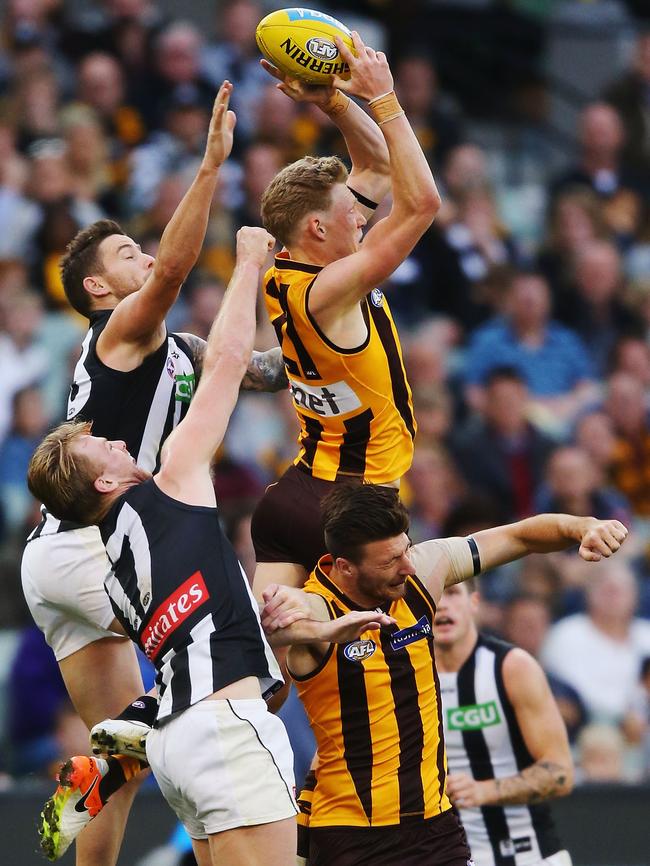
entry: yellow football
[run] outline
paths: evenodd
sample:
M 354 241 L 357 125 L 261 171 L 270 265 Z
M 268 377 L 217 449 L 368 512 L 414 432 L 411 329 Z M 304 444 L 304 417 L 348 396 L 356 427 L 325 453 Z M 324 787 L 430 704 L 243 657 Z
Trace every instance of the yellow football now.
M 334 40 L 337 35 L 354 52 L 350 30 L 338 20 L 327 14 L 314 10 L 298 7 L 274 11 L 260 21 L 256 30 L 256 41 L 261 53 L 273 64 L 288 74 L 310 84 L 324 85 L 330 83 L 330 76 L 335 75 L 346 79 L 350 77 L 349 67 L 342 59 Z

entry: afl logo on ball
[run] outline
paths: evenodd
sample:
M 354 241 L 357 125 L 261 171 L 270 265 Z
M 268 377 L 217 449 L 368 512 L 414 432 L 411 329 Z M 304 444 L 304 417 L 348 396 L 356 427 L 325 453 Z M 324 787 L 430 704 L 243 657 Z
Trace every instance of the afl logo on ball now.
M 371 640 L 358 640 L 344 646 L 344 654 L 349 661 L 360 662 L 374 654 L 377 645 Z
M 372 304 L 376 307 L 381 307 L 383 302 L 383 294 L 381 290 L 375 287 L 371 292 L 371 300 Z
M 339 52 L 335 44 L 329 40 L 321 37 L 313 37 L 306 42 L 306 49 L 310 55 L 317 59 L 330 61 L 336 58 Z

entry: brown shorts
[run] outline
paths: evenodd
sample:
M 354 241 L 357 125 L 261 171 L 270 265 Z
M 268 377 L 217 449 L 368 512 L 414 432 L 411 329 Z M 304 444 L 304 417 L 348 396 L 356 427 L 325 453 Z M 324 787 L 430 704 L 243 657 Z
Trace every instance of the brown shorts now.
M 472 866 L 471 855 L 465 832 L 453 808 L 430 819 L 414 822 L 410 821 L 398 826 L 362 828 L 352 827 L 309 827 L 309 866 Z
M 354 479 L 344 482 L 327 481 L 310 476 L 292 464 L 279 480 L 267 488 L 252 517 L 251 532 L 257 562 L 284 562 L 301 564 L 309 574 L 326 551 L 321 521 L 320 501 L 338 483 L 353 483 Z

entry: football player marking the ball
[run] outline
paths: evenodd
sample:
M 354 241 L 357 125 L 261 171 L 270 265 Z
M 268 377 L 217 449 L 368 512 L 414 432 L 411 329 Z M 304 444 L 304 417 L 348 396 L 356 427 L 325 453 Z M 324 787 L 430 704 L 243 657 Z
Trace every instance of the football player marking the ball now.
M 242 227 L 237 236 L 237 265 L 208 341 L 201 382 L 186 415 L 167 439 L 161 453 L 160 469 L 153 475 L 139 468 L 122 443 L 91 435 L 90 423 L 68 422 L 53 430 L 36 449 L 27 474 L 30 489 L 58 519 L 79 519 L 79 500 L 83 501 L 86 524 L 98 524 L 112 565 L 104 583 L 115 613 L 114 626 L 139 644 L 155 665 L 159 701 L 156 725 L 147 736 L 147 756 L 163 793 L 191 836 L 198 866 L 285 866 L 295 858 L 296 829 L 291 748 L 281 720 L 268 711 L 263 698 L 281 684 L 280 672 L 266 642 L 246 576 L 220 526 L 210 468 L 213 457 L 223 438 L 252 351 L 259 272 L 274 241 L 263 229 Z M 390 618 L 374 611 L 355 615 L 343 623 L 324 623 L 320 639 L 349 641 L 370 627 L 390 624 Z
M 393 91 L 393 78 L 385 55 L 366 46 L 353 31 L 354 55 L 337 36 L 336 47 L 351 72 L 349 80 L 334 77 L 331 86 L 309 87 L 264 60 L 263 67 L 280 82 L 277 87 L 294 100 L 314 102 L 334 121 L 344 136 L 352 162 L 351 174 L 337 157 L 304 158 L 284 168 L 269 184 L 262 200 L 262 222 L 284 246 L 265 278 L 265 301 L 281 347 L 294 404 L 300 424 L 299 455 L 279 481 L 268 488 L 253 517 L 252 530 L 257 562 L 254 590 L 258 599 L 270 581 L 301 586 L 325 548 L 320 524 L 319 501 L 337 482 L 355 480 L 395 486 L 411 465 L 415 428 L 411 396 L 402 360 L 399 339 L 386 299 L 377 287 L 401 264 L 431 223 L 441 201 L 427 161 Z M 363 238 L 366 221 L 391 187 L 392 203 L 389 215 L 372 226 Z M 347 96 L 347 92 L 367 101 L 372 118 Z

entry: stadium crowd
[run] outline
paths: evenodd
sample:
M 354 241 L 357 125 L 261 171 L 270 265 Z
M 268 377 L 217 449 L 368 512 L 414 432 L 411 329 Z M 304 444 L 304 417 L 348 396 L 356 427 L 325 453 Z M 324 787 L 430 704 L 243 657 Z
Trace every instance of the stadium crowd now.
M 598 99 L 581 106 L 575 144 L 560 161 L 538 162 L 524 194 L 511 162 L 516 156 L 477 135 L 471 112 L 440 86 L 433 56 L 420 48 L 391 57 L 397 91 L 443 190 L 444 207 L 432 227 L 385 287 L 398 320 L 419 428 L 414 459 L 402 490 L 412 518 L 412 540 L 463 534 L 547 510 L 616 518 L 631 528 L 624 558 L 594 566 L 588 580 L 578 559 L 563 553 L 506 566 L 481 578 L 481 627 L 524 647 L 543 663 L 570 733 L 582 781 L 650 780 L 650 30 L 640 25 L 627 67 L 622 65 Z M 0 715 L 1 764 L 6 783 L 31 773 L 47 775 L 60 757 L 84 751 L 86 732 L 69 705 L 55 660 L 28 615 L 20 590 L 19 565 L 24 538 L 38 519 L 38 506 L 27 490 L 24 474 L 33 449 L 47 429 L 64 418 L 68 385 L 86 324 L 65 302 L 57 262 L 79 228 L 103 216 L 115 219 L 154 256 L 157 240 L 198 168 L 216 87 L 226 77 L 234 83 L 232 105 L 238 116 L 233 155 L 223 168 L 201 259 L 171 314 L 171 328 L 206 337 L 233 268 L 235 232 L 242 224 L 259 225 L 259 204 L 263 189 L 285 163 L 306 154 L 345 153 L 336 129 L 314 107 L 286 99 L 259 65 L 254 26 L 271 5 L 250 0 L 218 4 L 214 37 L 186 19 L 166 17 L 153 0 L 110 0 L 72 12 L 59 0 L 8 0 L 0 27 Z M 242 395 L 215 470 L 214 481 L 225 527 L 249 576 L 255 572 L 249 518 L 266 485 L 278 478 L 294 454 L 297 428 L 288 393 Z M 276 345 L 260 303 L 257 349 Z M 345 8 L 330 6 L 345 21 Z

